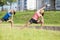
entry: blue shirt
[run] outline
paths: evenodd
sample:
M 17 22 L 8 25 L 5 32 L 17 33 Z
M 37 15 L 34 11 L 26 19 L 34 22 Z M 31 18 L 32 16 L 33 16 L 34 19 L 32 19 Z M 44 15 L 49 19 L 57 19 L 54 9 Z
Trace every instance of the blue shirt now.
M 9 18 L 10 16 L 11 18 L 12 14 L 11 12 L 7 12 L 5 16 L 3 18 L 4 20 L 8 20 Z

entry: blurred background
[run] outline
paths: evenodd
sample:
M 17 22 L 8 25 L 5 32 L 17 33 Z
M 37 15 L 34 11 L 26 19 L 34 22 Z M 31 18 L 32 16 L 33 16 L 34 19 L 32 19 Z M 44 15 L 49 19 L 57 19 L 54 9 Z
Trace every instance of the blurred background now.
M 45 10 L 60 10 L 60 0 L 0 0 L 0 11 L 6 11 L 12 8 L 16 10 L 17 11 L 30 10 L 38 10 L 42 5 L 46 3 L 51 5 L 48 7 L 47 6 Z

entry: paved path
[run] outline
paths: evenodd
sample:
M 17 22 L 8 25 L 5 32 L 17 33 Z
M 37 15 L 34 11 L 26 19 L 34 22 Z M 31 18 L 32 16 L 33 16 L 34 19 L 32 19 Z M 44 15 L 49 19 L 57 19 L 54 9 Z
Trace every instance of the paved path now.
M 48 30 L 59 31 L 60 31 L 60 26 L 45 26 L 41 28 L 44 28 L 42 29 Z M 29 28 L 33 28 L 40 29 L 40 26 L 29 26 Z M 18 27 L 23 27 L 21 26 L 15 26 Z
M 49 30 L 60 31 L 60 26 L 44 26 L 43 29 Z M 38 26 L 32 27 L 34 26 L 30 26 L 29 28 L 33 28 L 40 29 L 40 27 Z

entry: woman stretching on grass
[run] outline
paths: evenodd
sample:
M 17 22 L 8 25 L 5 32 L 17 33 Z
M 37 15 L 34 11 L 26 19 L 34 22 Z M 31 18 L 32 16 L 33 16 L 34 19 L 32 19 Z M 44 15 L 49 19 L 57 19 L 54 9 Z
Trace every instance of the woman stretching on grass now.
M 5 21 L 11 23 L 11 27 L 13 27 L 13 13 L 15 16 L 15 10 L 11 9 L 12 10 L 8 10 L 10 11 L 8 12 L 4 15 L 2 19 L 0 19 L 0 23 L 4 22 Z
M 44 19 L 43 15 L 44 17 L 44 12 L 45 6 L 43 6 L 43 7 L 36 11 L 35 13 L 29 21 L 29 22 L 26 23 L 25 27 L 27 27 L 31 24 L 33 23 L 37 24 L 41 24 L 41 26 L 45 26 L 44 25 Z M 40 17 L 41 20 L 39 20 Z M 42 28 L 43 27 L 41 27 L 41 28 Z

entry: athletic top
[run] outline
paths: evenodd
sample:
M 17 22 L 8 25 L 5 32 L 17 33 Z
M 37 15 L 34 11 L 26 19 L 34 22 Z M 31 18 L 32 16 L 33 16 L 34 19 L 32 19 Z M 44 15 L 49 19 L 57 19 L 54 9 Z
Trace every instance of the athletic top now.
M 36 20 L 38 20 L 41 15 L 40 12 L 40 10 L 39 10 L 36 12 L 35 13 L 32 18 Z
M 11 12 L 7 12 L 5 16 L 2 18 L 5 20 L 9 20 L 9 17 L 13 16 L 12 15 L 12 13 Z

